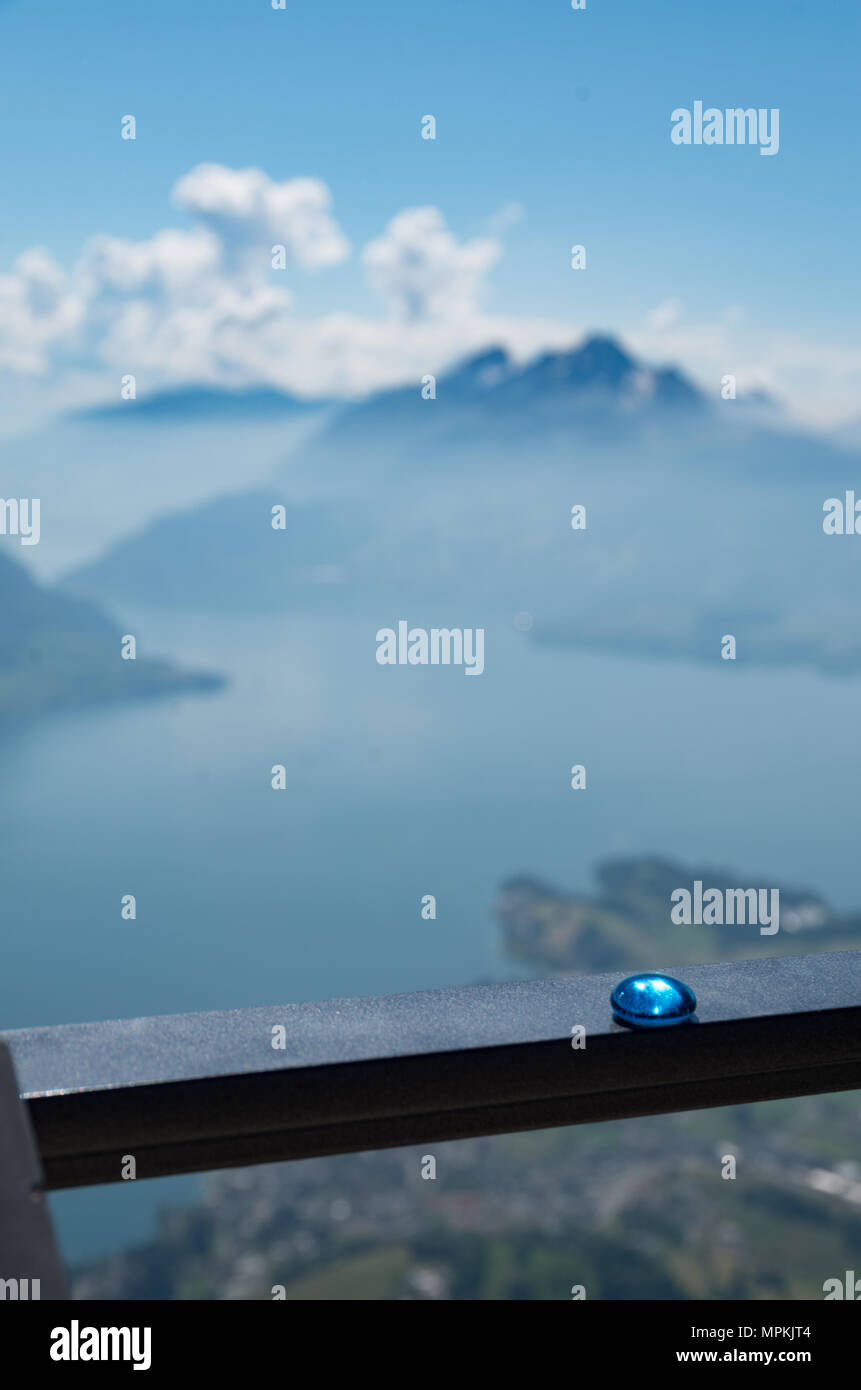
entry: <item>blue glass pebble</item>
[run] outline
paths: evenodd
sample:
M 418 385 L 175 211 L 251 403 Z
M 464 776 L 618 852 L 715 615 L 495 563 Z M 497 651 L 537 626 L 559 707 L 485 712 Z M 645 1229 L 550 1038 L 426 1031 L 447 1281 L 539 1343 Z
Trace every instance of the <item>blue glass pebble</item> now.
M 660 1027 L 682 1023 L 691 1017 L 696 1007 L 696 997 L 689 987 L 675 978 L 658 974 L 642 974 L 626 977 L 614 989 L 611 995 L 611 1005 L 616 1021 L 631 1027 Z

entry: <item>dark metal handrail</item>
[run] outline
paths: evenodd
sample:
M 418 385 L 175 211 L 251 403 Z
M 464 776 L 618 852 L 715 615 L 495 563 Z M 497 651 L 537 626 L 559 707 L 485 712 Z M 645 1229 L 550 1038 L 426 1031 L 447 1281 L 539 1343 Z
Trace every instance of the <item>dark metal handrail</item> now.
M 557 977 L 542 981 L 22 1030 L 0 1034 L 10 1051 L 39 1148 L 48 1189 L 119 1181 L 125 1155 L 134 1155 L 138 1178 L 738 1103 L 861 1087 L 861 952 L 846 951 L 674 968 L 698 996 L 695 1022 L 670 1029 L 631 1031 L 612 1021 L 608 997 L 619 976 Z M 572 1046 L 572 1029 L 585 1028 L 585 1047 Z

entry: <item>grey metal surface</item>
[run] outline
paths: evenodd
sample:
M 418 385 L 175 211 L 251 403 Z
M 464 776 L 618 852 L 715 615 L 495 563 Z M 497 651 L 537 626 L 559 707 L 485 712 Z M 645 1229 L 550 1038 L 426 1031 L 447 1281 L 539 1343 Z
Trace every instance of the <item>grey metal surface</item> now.
M 27 1108 L 19 1097 L 19 1089 L 8 1048 L 0 1042 L 0 1279 L 2 1283 L 0 1295 L 4 1300 L 28 1301 L 67 1298 L 65 1278 L 42 1188 L 43 1177 Z
M 50 1186 L 119 1179 L 122 1155 L 136 1155 L 138 1177 L 332 1152 L 861 1087 L 861 953 L 849 951 L 668 969 L 695 989 L 698 1004 L 695 1023 L 667 1030 L 632 1032 L 613 1022 L 608 998 L 620 975 L 567 977 L 535 982 L 36 1029 L 7 1033 L 23 1093 L 28 1099 Z M 586 1049 L 571 1049 L 571 1029 L 586 1026 Z M 286 1050 L 272 1048 L 272 1028 L 286 1028 Z

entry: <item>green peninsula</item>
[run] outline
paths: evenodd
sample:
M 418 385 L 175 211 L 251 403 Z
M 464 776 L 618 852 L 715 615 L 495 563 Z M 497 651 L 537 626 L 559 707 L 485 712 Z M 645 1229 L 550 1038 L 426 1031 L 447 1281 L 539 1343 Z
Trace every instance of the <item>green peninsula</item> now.
M 861 914 L 839 914 L 815 893 L 775 884 L 768 876 L 743 875 L 711 867 L 690 867 L 652 855 L 604 860 L 596 866 L 597 893 L 588 897 L 565 892 L 531 877 L 515 877 L 502 885 L 494 907 L 507 955 L 546 971 L 590 972 L 651 969 L 677 962 L 692 963 L 853 948 L 861 942 Z M 779 930 L 765 934 L 751 921 L 683 924 L 673 920 L 673 894 L 682 889 L 692 893 L 696 883 L 724 897 L 753 889 L 779 893 Z

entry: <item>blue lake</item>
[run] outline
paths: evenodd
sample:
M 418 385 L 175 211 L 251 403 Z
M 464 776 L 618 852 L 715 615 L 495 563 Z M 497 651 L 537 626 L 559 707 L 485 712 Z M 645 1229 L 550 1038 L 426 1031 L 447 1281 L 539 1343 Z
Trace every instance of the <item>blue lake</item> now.
M 526 872 L 567 888 L 591 891 L 591 866 L 603 855 L 650 852 L 815 889 L 838 906 L 861 907 L 857 870 L 858 762 L 852 739 L 860 685 L 805 672 L 745 671 L 717 658 L 711 667 L 542 649 L 514 626 L 511 613 L 471 613 L 458 619 L 486 629 L 486 672 L 470 679 L 457 667 L 380 667 L 375 660 L 377 628 L 398 622 L 441 627 L 459 620 L 441 612 L 371 610 L 265 619 L 125 612 L 124 630 L 137 634 L 139 648 L 228 674 L 231 685 L 220 694 L 61 715 L 33 725 L 2 744 L 0 811 L 6 938 L 0 982 L 0 1024 L 3 1028 L 427 988 L 514 976 L 518 971 L 501 953 L 491 908 L 502 880 Z M 199 1179 L 167 1179 L 52 1197 L 66 1255 L 74 1259 L 146 1236 L 157 1206 L 193 1195 Z M 569 789 L 571 764 L 587 765 L 587 791 Z M 121 920 L 122 895 L 137 897 L 137 920 Z M 436 895 L 437 920 L 421 919 L 421 897 Z M 286 767 L 287 790 L 271 790 L 272 765 Z

